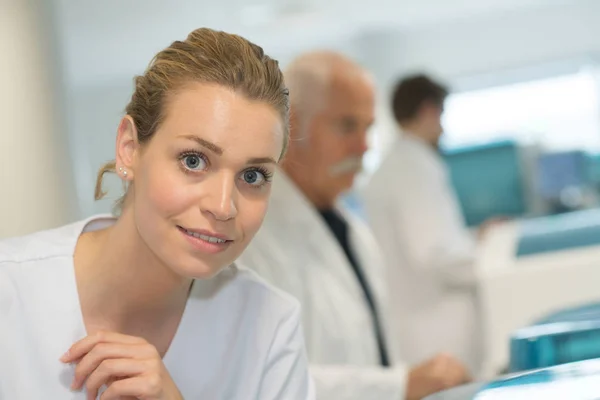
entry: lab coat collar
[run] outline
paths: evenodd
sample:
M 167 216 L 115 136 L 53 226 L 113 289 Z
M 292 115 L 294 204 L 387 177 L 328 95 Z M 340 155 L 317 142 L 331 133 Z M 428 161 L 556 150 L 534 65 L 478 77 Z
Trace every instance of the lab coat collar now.
M 408 145 L 421 150 L 425 154 L 428 156 L 432 163 L 438 164 L 438 168 L 442 168 L 442 153 L 434 148 L 431 144 L 419 136 L 408 131 L 402 131 L 401 136 L 397 143 L 396 147 L 404 146 Z
M 272 193 L 270 200 L 270 208 L 282 209 L 286 208 L 290 211 L 284 215 L 288 221 L 296 223 L 306 223 L 307 221 L 303 214 L 307 210 L 312 210 L 317 217 L 319 212 L 316 208 L 291 179 L 282 169 L 278 169 L 273 179 Z M 349 214 L 346 211 L 340 196 L 334 206 L 335 210 L 345 217 Z
M 416 144 L 423 147 L 426 147 L 428 150 L 433 151 L 432 146 L 420 136 L 409 131 L 401 130 L 401 134 L 400 136 L 402 141 L 408 141 Z
M 272 187 L 272 191 L 270 199 L 269 209 L 275 209 L 279 210 L 286 209 L 290 211 L 278 216 L 292 222 L 296 222 L 300 223 L 305 220 L 302 214 L 303 210 L 314 208 L 308 199 L 285 173 L 282 169 L 278 169 L 273 179 Z

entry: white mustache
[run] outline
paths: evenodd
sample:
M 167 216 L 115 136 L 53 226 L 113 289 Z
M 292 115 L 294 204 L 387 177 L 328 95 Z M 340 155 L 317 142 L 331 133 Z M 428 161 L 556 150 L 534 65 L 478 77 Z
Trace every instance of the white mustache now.
M 352 157 L 344 160 L 336 164 L 329 168 L 329 172 L 331 176 L 337 176 L 349 173 L 357 173 L 361 171 L 363 166 L 362 163 L 362 157 Z

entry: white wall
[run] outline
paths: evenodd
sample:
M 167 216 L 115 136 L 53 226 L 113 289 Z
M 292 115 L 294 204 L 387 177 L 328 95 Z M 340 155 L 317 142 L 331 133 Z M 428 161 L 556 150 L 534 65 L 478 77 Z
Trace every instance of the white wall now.
M 93 199 L 97 172 L 104 163 L 113 159 L 115 155 L 115 143 L 118 124 L 131 95 L 133 86 L 133 76 L 131 78 L 108 84 L 80 86 L 76 87 L 71 86 L 68 95 L 69 112 L 68 121 L 68 130 L 73 149 L 71 159 L 74 170 L 78 201 L 80 205 L 82 216 L 89 216 L 93 214 L 110 212 L 115 201 L 122 193 L 122 187 L 118 178 L 106 174 L 104 187 L 107 194 L 105 199 L 97 202 Z
M 600 53 L 600 2 L 594 0 L 580 2 L 570 6 L 560 5 L 538 9 L 509 11 L 482 18 L 458 20 L 450 23 L 423 26 L 417 29 L 405 30 L 383 29 L 358 36 L 357 45 L 364 55 L 363 62 L 377 74 L 387 78 L 392 71 L 398 74 L 412 70 L 424 69 L 450 81 L 464 77 L 560 60 L 594 56 Z
M 0 3 L 0 52 L 3 56 L 0 65 L 0 118 L 2 122 L 0 134 L 0 237 L 12 236 L 59 225 L 72 220 L 78 214 L 75 206 L 70 168 L 67 158 L 67 136 L 61 119 L 62 113 L 61 100 L 56 83 L 56 75 L 52 38 L 44 8 L 40 4 L 23 0 L 7 0 Z

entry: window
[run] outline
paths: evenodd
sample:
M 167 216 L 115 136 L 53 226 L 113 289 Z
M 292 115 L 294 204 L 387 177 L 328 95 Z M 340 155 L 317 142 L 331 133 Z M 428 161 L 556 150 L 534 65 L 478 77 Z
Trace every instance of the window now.
M 514 139 L 518 141 L 535 140 L 549 150 L 568 150 L 573 149 L 600 150 L 600 106 L 599 93 L 600 85 L 593 71 L 583 70 L 576 73 L 551 78 L 452 94 L 447 100 L 443 119 L 446 134 L 443 139 L 444 146 L 449 147 L 482 143 L 500 139 Z

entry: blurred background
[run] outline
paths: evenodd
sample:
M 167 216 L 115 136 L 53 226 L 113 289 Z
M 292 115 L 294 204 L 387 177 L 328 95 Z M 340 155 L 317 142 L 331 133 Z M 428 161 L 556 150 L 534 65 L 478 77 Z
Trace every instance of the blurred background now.
M 532 266 L 527 272 L 539 271 L 548 258 L 531 256 L 576 246 L 592 246 L 597 253 L 569 254 L 551 261 L 584 265 L 580 285 L 571 291 L 572 296 L 549 302 L 571 272 L 546 279 L 547 297 L 538 297 L 527 312 L 516 315 L 517 300 L 509 302 L 505 293 L 523 293 L 522 300 L 543 273 L 517 282 L 489 275 L 488 306 L 499 298 L 495 314 L 499 323 L 488 328 L 499 333 L 490 340 L 498 349 L 495 371 L 507 363 L 507 333 L 555 307 L 594 300 L 590 274 L 600 256 L 600 219 L 598 215 L 600 178 L 600 0 L 231 0 L 211 1 L 115 0 L 0 0 L 0 192 L 0 238 L 31 232 L 110 210 L 113 202 L 122 192 L 117 179 L 107 181 L 108 197 L 96 203 L 93 198 L 97 168 L 113 157 L 116 127 L 132 92 L 134 75 L 141 73 L 155 53 L 201 25 L 240 34 L 260 45 L 284 67 L 300 52 L 315 49 L 335 49 L 355 59 L 374 75 L 378 92 L 377 122 L 370 132 L 371 147 L 366 157 L 364 177 L 376 169 L 397 131 L 391 117 L 389 96 L 394 82 L 403 75 L 422 71 L 448 85 L 452 91 L 445 106 L 443 148 L 466 221 L 472 227 L 493 216 L 506 216 L 522 221 L 508 242 L 497 239 L 485 265 Z M 559 218 L 574 211 L 585 212 L 567 220 Z M 360 209 L 350 193 L 347 201 Z
M 387 145 L 396 133 L 389 113 L 389 90 L 399 76 L 413 72 L 425 72 L 447 84 L 453 91 L 446 104 L 444 145 L 467 221 L 474 226 L 490 214 L 535 215 L 595 206 L 600 167 L 596 154 L 600 148 L 600 2 L 593 0 L 331 0 L 326 2 L 314 0 L 209 1 L 107 0 L 100 2 L 65 0 L 1 0 L 0 49 L 3 53 L 1 111 L 6 128 L 0 136 L 3 195 L 1 236 L 13 235 L 108 210 L 121 191 L 117 182 L 109 182 L 110 194 L 104 201 L 93 202 L 93 187 L 97 167 L 112 157 L 116 126 L 131 93 L 133 76 L 142 72 L 154 53 L 201 25 L 241 34 L 261 45 L 284 66 L 296 55 L 305 50 L 323 48 L 339 50 L 366 66 L 376 79 L 379 97 L 377 122 L 371 133 L 371 149 L 366 158 L 366 175 L 376 167 Z M 493 196 L 500 188 L 504 196 Z

